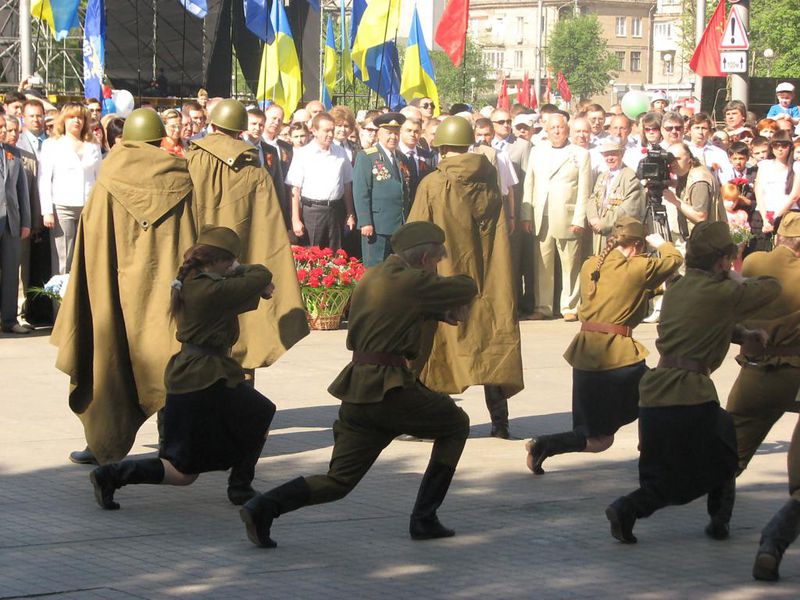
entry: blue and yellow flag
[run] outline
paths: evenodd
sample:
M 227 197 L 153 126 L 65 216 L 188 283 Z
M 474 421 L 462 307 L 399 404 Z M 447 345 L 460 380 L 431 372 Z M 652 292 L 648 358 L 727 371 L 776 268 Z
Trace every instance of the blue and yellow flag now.
M 370 49 L 384 46 L 388 40 L 395 40 L 400 18 L 400 0 L 371 0 L 361 3 L 354 1 L 353 8 L 353 21 L 356 22 L 356 16 L 357 4 L 365 4 L 365 6 L 356 27 L 356 32 L 351 49 L 352 59 L 361 74 L 362 81 L 367 82 L 370 78 L 370 73 L 368 67 L 368 53 Z
M 438 89 L 436 83 L 434 70 L 423 34 L 416 6 L 414 9 L 402 73 L 400 88 L 400 93 L 407 101 L 417 97 L 428 97 L 435 103 L 435 116 L 438 116 L 440 111 L 439 104 Z
M 55 39 L 60 41 L 67 37 L 71 29 L 79 27 L 78 8 L 81 0 L 32 0 L 31 5 L 31 16 L 44 21 L 47 23 Z
M 273 43 L 275 37 L 276 31 L 272 22 L 271 15 L 272 11 L 268 5 L 268 0 L 244 0 L 243 7 L 246 27 L 257 37 L 268 44 Z M 272 2 L 274 9 L 274 5 L 283 2 Z
M 270 43 L 264 45 L 257 91 L 257 100 L 263 104 L 265 100 L 269 100 L 282 107 L 286 116 L 290 115 L 298 105 L 302 96 L 302 88 L 301 69 L 289 22 L 282 1 L 276 1 L 272 3 L 270 14 L 270 26 L 274 34 L 274 40 Z
M 326 42 L 324 50 L 324 59 L 322 95 L 321 100 L 327 111 L 334 105 L 332 99 L 336 81 L 336 50 L 332 17 L 328 16 Z
M 102 84 L 104 76 L 106 26 L 105 19 L 104 0 L 88 0 L 84 26 L 83 52 L 84 60 L 84 96 L 87 98 L 102 99 Z

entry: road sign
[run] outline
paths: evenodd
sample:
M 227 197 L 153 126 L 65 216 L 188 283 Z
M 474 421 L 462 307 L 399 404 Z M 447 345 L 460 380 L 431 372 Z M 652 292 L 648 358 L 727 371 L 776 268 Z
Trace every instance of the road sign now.
M 747 52 L 742 50 L 738 51 L 725 51 L 721 52 L 720 61 L 720 68 L 723 73 L 747 73 Z
M 723 50 L 745 50 L 749 49 L 749 40 L 744 26 L 740 6 L 733 6 L 731 10 L 723 32 L 720 47 Z

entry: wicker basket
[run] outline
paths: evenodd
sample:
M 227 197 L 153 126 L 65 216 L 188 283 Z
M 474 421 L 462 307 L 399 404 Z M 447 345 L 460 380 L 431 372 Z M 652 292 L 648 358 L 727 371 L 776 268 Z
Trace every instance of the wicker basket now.
M 340 328 L 343 315 L 342 313 L 337 315 L 312 317 L 309 313 L 306 313 L 307 321 L 311 330 L 337 330 Z
M 301 294 L 306 310 L 307 322 L 312 330 L 334 330 L 339 329 L 342 317 L 349 302 L 352 292 L 352 288 L 316 288 L 308 286 L 301 286 Z

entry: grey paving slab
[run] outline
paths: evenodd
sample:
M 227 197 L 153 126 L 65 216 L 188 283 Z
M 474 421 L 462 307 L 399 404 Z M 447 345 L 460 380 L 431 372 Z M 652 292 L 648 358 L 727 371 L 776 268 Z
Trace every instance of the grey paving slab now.
M 636 525 L 639 544 L 627 547 L 611 540 L 603 512 L 609 501 L 637 486 L 637 425 L 623 427 L 608 453 L 557 456 L 546 463 L 547 475 L 535 478 L 525 468 L 524 439 L 533 435 L 570 428 L 571 371 L 561 356 L 578 326 L 561 322 L 522 323 L 526 389 L 511 401 L 512 430 L 520 440 L 504 441 L 492 439 L 481 388 L 470 389 L 458 399 L 472 420 L 472 432 L 450 493 L 439 515 L 459 533 L 453 539 L 419 543 L 407 538 L 408 515 L 432 445 L 424 442 L 393 442 L 352 494 L 340 502 L 305 509 L 278 518 L 272 531 L 280 547 L 270 551 L 256 549 L 246 539 L 235 508 L 226 502 L 224 473 L 206 474 L 191 487 L 131 486 L 117 492 L 122 511 L 103 512 L 94 503 L 88 479 L 89 468 L 66 462 L 68 451 L 83 447 L 82 427 L 66 404 L 67 378 L 53 368 L 55 353 L 46 335 L 23 338 L 0 336 L 0 399 L 0 599 L 38 597 L 63 599 L 283 598 L 522 598 L 748 599 L 800 597 L 800 547 L 791 549 L 784 560 L 782 581 L 775 586 L 754 582 L 749 575 L 760 529 L 786 498 L 786 451 L 796 416 L 785 416 L 774 428 L 741 480 L 731 539 L 720 544 L 704 537 L 705 502 L 664 509 Z M 256 386 L 280 407 L 255 477 L 263 490 L 298 475 L 325 472 L 332 444 L 331 425 L 339 404 L 324 391 L 347 359 L 343 332 L 314 332 L 271 368 L 258 371 Z M 143 425 L 131 454 L 154 456 L 158 439 L 154 421 Z M 731 354 L 714 378 L 723 399 L 738 372 Z M 655 326 L 641 326 L 636 334 L 648 347 L 654 348 Z

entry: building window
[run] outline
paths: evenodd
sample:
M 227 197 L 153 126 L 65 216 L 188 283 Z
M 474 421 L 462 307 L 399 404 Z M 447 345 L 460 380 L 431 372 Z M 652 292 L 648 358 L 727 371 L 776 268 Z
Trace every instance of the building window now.
M 626 37 L 626 27 L 627 17 L 616 17 L 616 26 L 615 31 L 617 37 Z
M 633 17 L 631 22 L 632 28 L 631 26 L 631 31 L 632 37 L 638 38 L 642 37 L 642 19 L 639 17 Z
M 523 65 L 523 51 L 517 49 L 514 53 L 514 68 L 517 69 L 521 69 Z
M 662 60 L 663 69 L 662 70 L 662 74 L 666 75 L 670 75 L 674 74 L 674 59 L 672 54 L 666 54 Z
M 517 17 L 516 22 L 516 29 L 517 37 L 521 40 L 524 34 L 524 17 Z
M 641 52 L 637 51 L 632 51 L 630 57 L 630 71 L 637 72 L 641 70 Z
M 625 71 L 625 61 L 626 55 L 625 51 L 616 51 L 615 53 L 617 60 L 617 71 Z
M 654 36 L 661 40 L 672 40 L 673 36 L 672 22 L 668 22 L 666 23 L 658 23 L 654 25 Z
M 493 70 L 499 70 L 503 68 L 503 59 L 504 53 L 501 51 L 484 51 L 483 56 L 484 62 L 486 66 Z

